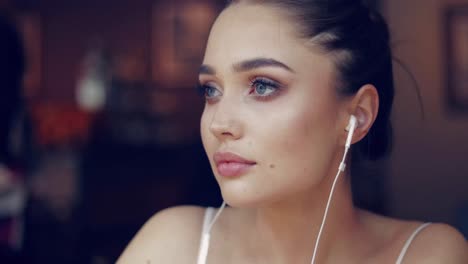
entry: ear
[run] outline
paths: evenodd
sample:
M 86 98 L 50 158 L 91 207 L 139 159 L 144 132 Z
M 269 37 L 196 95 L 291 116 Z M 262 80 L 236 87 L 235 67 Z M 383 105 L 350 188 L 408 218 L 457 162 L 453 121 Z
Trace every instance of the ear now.
M 351 114 L 355 115 L 357 119 L 358 123 L 354 133 L 352 142 L 353 144 L 360 141 L 365 137 L 372 126 L 377 116 L 378 111 L 379 107 L 379 98 L 378 93 L 374 85 L 367 84 L 362 86 L 353 98 L 351 104 Z

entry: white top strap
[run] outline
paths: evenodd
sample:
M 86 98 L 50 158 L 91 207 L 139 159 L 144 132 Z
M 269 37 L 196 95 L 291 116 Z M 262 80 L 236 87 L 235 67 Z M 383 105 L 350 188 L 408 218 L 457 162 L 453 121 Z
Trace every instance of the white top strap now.
M 414 239 L 417 235 L 421 231 L 429 225 L 432 223 L 426 223 L 421 225 L 412 233 L 412 234 L 408 239 L 405 244 L 401 251 L 399 256 L 396 262 L 396 264 L 401 264 L 404 257 L 409 247 Z
M 211 222 L 213 218 L 215 212 L 215 208 L 209 207 L 207 209 L 206 207 L 203 223 L 202 234 L 208 232 L 208 229 Z
M 203 222 L 203 226 L 201 234 L 200 244 L 197 261 L 197 264 L 205 264 L 206 262 L 207 255 L 208 251 L 209 239 L 209 226 L 213 218 L 214 212 L 214 208 L 209 207 L 207 208 L 206 208 Z

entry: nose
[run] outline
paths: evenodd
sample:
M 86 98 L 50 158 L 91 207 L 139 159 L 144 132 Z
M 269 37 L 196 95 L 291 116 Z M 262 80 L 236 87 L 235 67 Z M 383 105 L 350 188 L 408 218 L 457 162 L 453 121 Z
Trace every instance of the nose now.
M 240 117 L 239 106 L 234 103 L 231 103 L 225 100 L 221 100 L 217 105 L 213 112 L 213 113 L 209 128 L 211 133 L 221 140 L 226 140 L 230 139 L 232 140 L 236 140 L 242 137 L 243 129 L 242 121 Z

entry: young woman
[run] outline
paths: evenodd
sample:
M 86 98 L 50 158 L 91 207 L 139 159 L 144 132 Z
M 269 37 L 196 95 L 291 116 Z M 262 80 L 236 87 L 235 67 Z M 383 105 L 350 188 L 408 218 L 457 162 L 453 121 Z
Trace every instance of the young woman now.
M 196 207 L 177 207 L 162 211 L 149 220 L 123 253 L 118 263 L 270 263 L 468 263 L 468 248 L 465 240 L 455 229 L 443 224 L 428 224 L 391 219 L 358 209 L 352 203 L 350 182 L 351 162 L 358 163 L 366 159 L 375 160 L 385 155 L 390 145 L 390 114 L 393 98 L 392 60 L 387 26 L 381 17 L 355 0 L 300 1 L 272 0 L 232 1 L 220 15 L 212 28 L 199 78 L 206 97 L 206 104 L 201 120 L 201 132 L 204 146 L 225 201 L 229 206 L 213 217 L 214 210 Z M 349 134 L 351 143 L 350 156 L 346 160 L 345 145 Z M 356 117 L 354 129 L 349 124 L 352 116 Z

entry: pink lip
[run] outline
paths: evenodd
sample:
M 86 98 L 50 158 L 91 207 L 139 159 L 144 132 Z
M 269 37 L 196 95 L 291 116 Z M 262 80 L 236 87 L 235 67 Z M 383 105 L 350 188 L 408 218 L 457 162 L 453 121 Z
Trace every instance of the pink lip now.
M 214 155 L 214 160 L 216 164 L 219 174 L 224 177 L 233 177 L 240 176 L 256 164 L 255 161 L 248 160 L 238 155 L 228 152 L 216 152 Z

